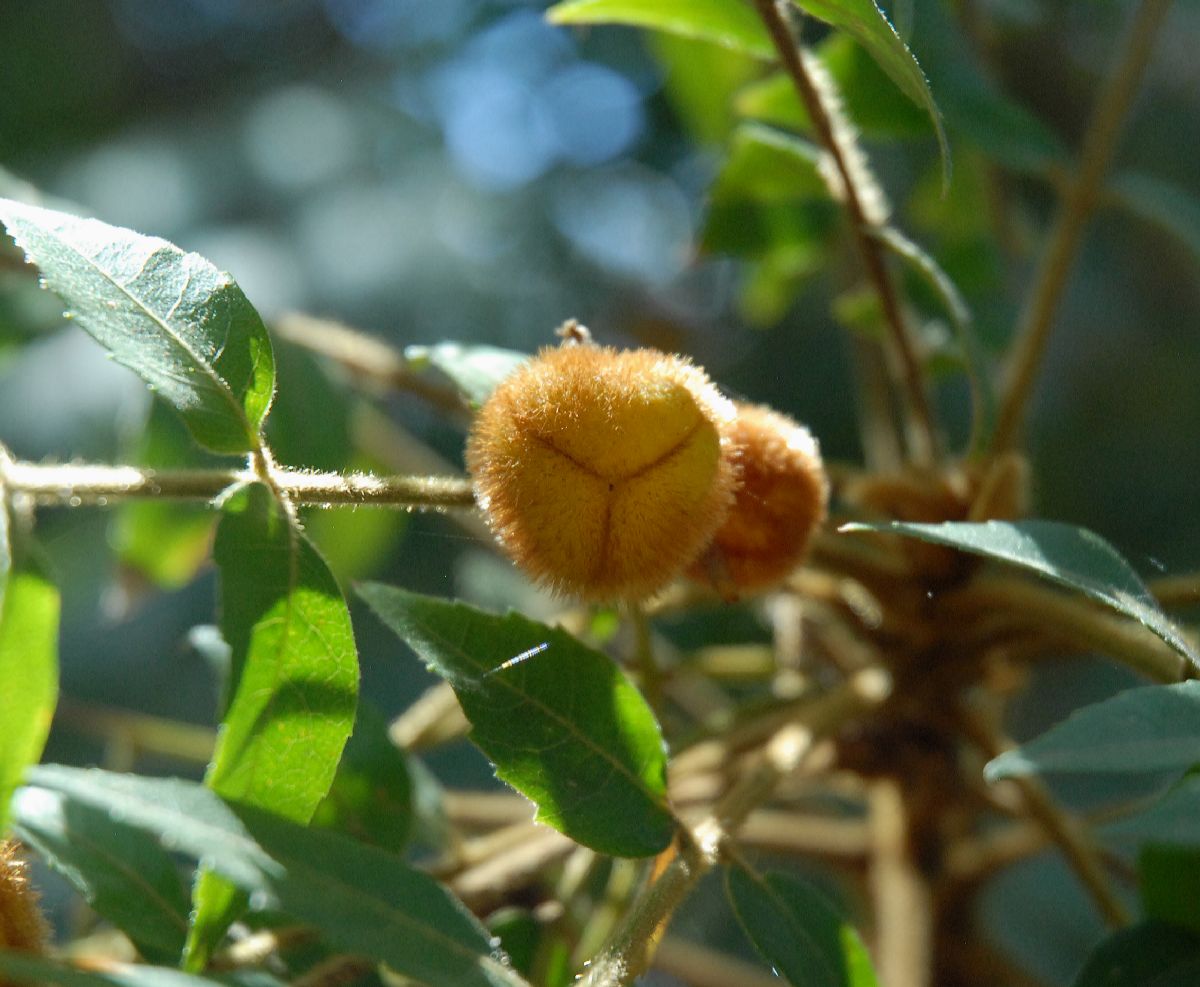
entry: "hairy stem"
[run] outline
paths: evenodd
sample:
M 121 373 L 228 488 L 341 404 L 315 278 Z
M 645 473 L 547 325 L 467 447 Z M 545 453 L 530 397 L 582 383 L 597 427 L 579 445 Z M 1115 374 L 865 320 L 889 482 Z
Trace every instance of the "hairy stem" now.
M 1155 41 L 1171 0 L 1143 0 L 1137 10 L 1124 52 L 1098 96 L 1082 143 L 1077 176 L 1066 192 L 1043 255 L 1030 294 L 1022 312 L 1001 400 L 994 442 L 995 452 L 1003 452 L 1020 445 L 1031 394 L 1039 373 L 1058 307 L 1072 270 L 1086 224 L 1097 203 L 1111 158 Z
M 895 354 L 899 362 L 910 421 L 911 454 L 916 462 L 928 465 L 938 457 L 939 443 L 922 370 L 916 348 L 902 314 L 899 296 L 886 262 L 884 245 L 876 238 L 855 170 L 836 134 L 834 124 L 801 54 L 800 46 L 787 19 L 774 0 L 754 0 L 757 10 L 812 122 L 819 141 L 831 157 L 844 187 L 844 203 L 856 243 L 867 274 L 879 298 Z
M 723 844 L 733 836 L 753 810 L 769 799 L 782 779 L 804 766 L 816 748 L 818 740 L 852 718 L 884 701 L 890 689 L 890 679 L 880 669 L 869 669 L 859 673 L 838 688 L 810 703 L 791 723 L 776 732 L 764 746 L 758 764 L 742 776 L 714 808 L 711 814 L 690 830 L 681 828 L 677 846 L 661 874 L 638 895 L 604 949 L 596 957 L 579 987 L 626 987 L 648 968 L 652 957 L 653 947 L 677 907 L 718 860 Z
M 89 464 L 38 464 L 0 459 L 0 482 L 10 498 L 26 497 L 38 506 L 80 506 L 84 504 L 103 505 L 128 499 L 177 499 L 201 501 L 218 500 L 232 488 L 261 479 L 261 468 L 157 470 L 136 467 Z M 381 477 L 369 474 L 316 473 L 270 466 L 272 485 L 293 503 L 323 506 L 362 505 L 436 509 L 472 507 L 474 499 L 470 481 L 464 478 L 403 476 Z

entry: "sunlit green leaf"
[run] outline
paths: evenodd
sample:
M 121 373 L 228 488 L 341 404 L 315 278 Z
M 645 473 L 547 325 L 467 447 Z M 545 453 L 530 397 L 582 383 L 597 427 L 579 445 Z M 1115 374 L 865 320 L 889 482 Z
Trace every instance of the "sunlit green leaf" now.
M 850 34 L 876 61 L 880 67 L 907 96 L 927 113 L 935 129 L 947 182 L 949 174 L 949 150 L 940 113 L 923 72 L 912 53 L 873 0 L 792 0 L 805 12 Z
M 181 412 L 198 441 L 216 451 L 236 453 L 256 448 L 259 428 L 272 400 L 275 366 L 264 323 L 233 280 L 197 254 L 188 254 L 166 241 L 99 222 L 0 199 L 0 221 L 40 269 L 48 286 L 64 299 L 73 318 L 120 361 L 140 375 L 152 388 Z
M 1017 775 L 1053 772 L 1112 773 L 1184 772 L 1200 761 L 1200 681 L 1189 681 L 1170 685 L 1155 685 L 1126 690 L 1111 698 L 1075 711 L 1063 722 L 1017 749 L 1006 752 L 987 764 L 985 775 L 990 780 Z
M 839 914 L 819 892 L 809 884 L 791 875 L 775 873 L 760 876 L 739 865 L 730 865 L 725 872 L 726 893 L 742 928 L 769 965 L 793 987 L 879 987 L 865 947 L 853 926 Z
M 776 53 L 769 36 L 751 6 L 738 0 L 565 0 L 547 10 L 547 17 L 552 23 L 569 24 L 617 23 L 663 31 L 687 37 L 708 41 L 761 58 L 771 58 Z
M 354 724 L 358 679 L 357 657 L 348 610 L 336 583 L 318 554 L 284 514 L 266 488 L 255 483 L 227 501 L 213 552 L 221 571 L 221 631 L 232 652 L 231 696 L 206 781 L 218 794 L 306 823 L 330 788 L 343 748 Z M 239 903 L 223 880 L 202 874 L 194 893 L 196 911 L 189 946 L 190 966 L 196 970 L 239 909 Z
M 1115 932 L 1095 949 L 1082 970 L 1072 983 L 1072 987 L 1191 987 L 1200 982 L 1200 937 L 1176 926 L 1150 921 Z
M 56 766 L 34 769 L 13 802 L 18 819 L 49 797 L 64 797 L 69 814 L 72 806 L 84 805 L 150 834 L 176 852 L 204 863 L 232 882 L 260 908 L 281 911 L 317 929 L 332 947 L 386 964 L 399 973 L 424 983 L 462 987 L 516 987 L 525 983 L 494 952 L 488 933 L 442 885 L 385 851 L 354 842 L 327 830 L 309 829 L 258 809 L 228 804 L 203 785 L 172 779 L 153 779 Z
M 1144 912 L 1149 917 L 1187 928 L 1196 933 L 1200 933 L 1200 874 L 1200 847 L 1188 847 L 1148 845 L 1142 848 L 1138 858 L 1139 883 Z
M 482 404 L 500 382 L 528 358 L 528 354 L 486 345 L 464 344 L 453 342 L 443 342 L 429 346 L 407 346 L 404 355 L 411 368 L 418 371 L 427 366 L 432 366 L 449 378 L 468 401 L 475 406 Z
M 204 977 L 187 974 L 171 968 L 134 965 L 109 961 L 101 966 L 93 960 L 86 969 L 27 954 L 0 951 L 0 973 L 6 977 L 6 983 L 36 987 L 285 987 L 285 983 L 268 974 L 256 971 Z
M 1145 626 L 1175 650 L 1199 666 L 1200 656 L 1160 609 L 1132 567 L 1110 544 L 1093 532 L 1067 524 L 1041 520 L 1010 522 L 919 524 L 892 522 L 880 524 L 848 524 L 839 529 L 844 532 L 863 531 L 889 532 L 955 548 L 1030 570 L 1061 586 L 1078 591 Z
M 739 127 L 734 133 L 728 158 L 713 186 L 712 199 L 718 203 L 743 199 L 762 202 L 775 202 L 828 196 L 828 189 L 818 170 L 822 152 L 813 144 L 801 138 L 766 126 L 749 124 Z
M 761 71 L 760 61 L 751 55 L 690 38 L 664 32 L 656 32 L 646 40 L 662 68 L 664 93 L 678 117 L 697 141 L 723 146 L 736 119 L 733 103 L 734 94 Z
M 7 505 L 0 500 L 0 838 L 4 833 L 10 797 L 28 765 L 37 762 L 47 738 L 57 699 L 59 594 L 25 546 L 9 543 Z
M 472 726 L 471 740 L 494 762 L 498 776 L 536 803 L 538 818 L 586 846 L 616 856 L 638 857 L 659 853 L 669 844 L 676 826 L 665 799 L 665 750 L 658 726 L 646 702 L 613 662 L 562 631 L 511 613 L 504 616 L 378 584 L 366 584 L 359 591 L 384 622 L 453 687 Z
M 17 836 L 74 885 L 94 911 L 129 936 L 144 957 L 153 962 L 175 963 L 179 958 L 187 933 L 190 902 L 174 861 L 159 844 L 146 838 L 145 834 L 112 818 L 108 813 L 88 804 L 72 803 L 57 792 L 42 792 L 37 799 L 25 799 L 14 824 Z

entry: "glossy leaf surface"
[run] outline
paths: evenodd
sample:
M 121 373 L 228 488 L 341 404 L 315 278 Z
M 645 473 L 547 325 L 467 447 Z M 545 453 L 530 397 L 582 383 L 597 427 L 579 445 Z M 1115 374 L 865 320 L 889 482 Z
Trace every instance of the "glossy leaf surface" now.
M 878 524 L 847 524 L 838 530 L 845 532 L 864 531 L 888 532 L 943 545 L 1028 569 L 1065 588 L 1075 590 L 1144 625 L 1175 650 L 1200 667 L 1200 656 L 1159 608 L 1138 575 L 1121 555 L 1105 540 L 1089 530 L 1062 523 L 1042 520 L 1004 522 L 920 524 L 897 522 Z
M 685 37 L 708 41 L 764 59 L 774 57 L 775 51 L 769 36 L 750 5 L 734 0 L 567 0 L 550 8 L 546 17 L 555 24 L 618 23 L 664 31 Z
M 204 786 L 175 779 L 149 779 L 100 771 L 51 766 L 34 769 L 13 803 L 19 819 L 49 797 L 63 798 L 68 808 L 83 805 L 151 835 L 194 860 L 201 860 L 248 895 L 258 908 L 282 911 L 318 929 L 331 946 L 385 963 L 403 975 L 442 987 L 513 987 L 524 983 L 493 952 L 487 932 L 442 885 L 389 853 L 350 840 L 326 830 L 310 829 L 247 806 L 233 807 Z
M 725 870 L 726 893 L 742 928 L 768 964 L 794 987 L 879 987 L 865 946 L 854 929 L 811 884 L 790 875 L 775 873 L 760 876 L 736 864 Z
M 1130 689 L 1104 701 L 1081 708 L 1041 736 L 992 760 L 984 770 L 989 781 L 1016 775 L 1051 772 L 1114 773 L 1183 772 L 1200 762 L 1200 681 L 1190 681 L 1169 685 L 1156 685 Z
M 100 222 L 0 199 L 0 221 L 41 271 L 48 286 L 62 297 L 75 321 L 182 413 L 196 439 L 214 451 L 237 453 L 254 449 L 274 391 L 274 362 L 264 322 L 233 280 L 197 254 L 186 253 L 166 241 Z
M 432 669 L 450 682 L 472 726 L 471 739 L 494 763 L 497 775 L 536 803 L 538 818 L 589 848 L 620 857 L 652 856 L 666 848 L 674 834 L 674 821 L 665 799 L 666 758 L 661 733 L 648 705 L 625 675 L 605 656 L 586 647 L 569 634 L 512 613 L 500 617 L 466 606 L 378 584 L 365 584 L 359 591 L 374 610 Z

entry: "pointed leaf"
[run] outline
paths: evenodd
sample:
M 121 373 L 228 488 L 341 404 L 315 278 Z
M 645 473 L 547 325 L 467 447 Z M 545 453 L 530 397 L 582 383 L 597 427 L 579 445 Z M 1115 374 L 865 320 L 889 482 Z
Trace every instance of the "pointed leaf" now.
M 1171 771 L 1185 772 L 1200 761 L 1200 681 L 1189 681 L 1170 685 L 1156 685 L 1130 689 L 1104 701 L 1077 710 L 1065 720 L 1037 738 L 992 760 L 984 770 L 989 781 L 1011 776 L 1051 772 L 1099 773 L 1149 773 Z
M 1104 826 L 1101 831 L 1106 838 L 1125 843 L 1152 843 L 1174 846 L 1200 848 L 1200 775 L 1190 775 L 1173 787 L 1164 795 L 1142 811 Z
M 790 875 L 775 873 L 760 876 L 743 867 L 735 865 L 727 868 L 725 874 L 726 894 L 744 931 L 770 966 L 794 987 L 879 987 L 867 951 L 856 931 L 811 884 Z
M 0 950 L 0 973 L 6 977 L 5 983 L 35 987 L 285 987 L 284 982 L 262 972 L 246 972 L 210 977 L 199 977 L 168 968 L 136 965 L 107 961 L 102 964 L 93 959 L 86 969 L 40 957 Z
M 39 760 L 48 734 L 57 699 L 59 594 L 26 550 L 18 549 L 15 560 L 11 558 L 7 530 L 7 505 L 0 500 L 0 684 L 0 839 L 6 827 L 9 801 L 26 768 Z
M 711 42 L 764 59 L 774 58 L 775 51 L 769 35 L 751 8 L 740 0 L 565 0 L 547 10 L 547 18 L 554 24 L 617 23 L 663 31 L 685 37 Z
M 189 897 L 181 881 L 176 863 L 161 847 L 138 830 L 114 820 L 108 813 L 88 805 L 68 803 L 64 798 L 47 794 L 43 799 L 27 800 L 14 828 L 17 836 L 55 870 L 66 877 L 97 914 L 114 924 L 132 940 L 142 955 L 151 961 L 175 964 L 180 956 L 188 926 Z
M 1121 555 L 1105 540 L 1089 530 L 1062 523 L 1042 520 L 1006 522 L 919 524 L 896 522 L 880 524 L 851 523 L 840 527 L 841 532 L 870 531 L 893 533 L 955 548 L 1028 569 L 1065 588 L 1076 590 L 1114 610 L 1141 623 L 1179 653 L 1200 667 L 1200 655 L 1161 611 L 1138 575 Z
M 75 320 L 113 354 L 181 412 L 198 441 L 218 452 L 239 453 L 257 448 L 259 428 L 270 404 L 274 385 L 274 367 L 270 343 L 262 320 L 232 278 L 198 255 L 186 253 L 166 241 L 100 222 L 0 199 L 0 221 L 41 270 L 47 285 L 63 298 Z
M 122 823 L 150 833 L 177 852 L 209 865 L 265 909 L 280 910 L 318 929 L 333 947 L 387 964 L 397 972 L 425 983 L 459 987 L 516 987 L 525 983 L 494 954 L 488 933 L 443 886 L 390 853 L 357 843 L 329 831 L 309 829 L 254 808 L 228 804 L 206 787 L 175 779 L 150 779 L 98 771 L 53 766 L 34 769 L 13 802 L 18 820 L 48 799 L 64 799 L 67 813 L 80 804 L 119 817 Z
M 848 33 L 871 54 L 881 68 L 912 101 L 926 111 L 934 127 L 941 155 L 944 181 L 948 183 L 950 164 L 949 149 L 941 117 L 925 76 L 915 58 L 874 0 L 793 0 L 796 5 L 812 16 Z
M 232 654 L 231 696 L 206 781 L 221 796 L 263 808 L 298 822 L 307 822 L 330 788 L 343 748 L 353 728 L 358 686 L 357 658 L 348 610 L 337 585 L 320 556 L 284 515 L 265 486 L 256 484 L 239 491 L 228 502 L 216 536 L 214 556 L 221 570 L 221 628 Z M 196 969 L 243 905 L 224 882 L 201 875 L 194 893 L 196 909 L 189 945 L 189 968 Z
M 495 763 L 497 775 L 537 804 L 539 819 L 598 852 L 627 857 L 649 856 L 665 849 L 675 832 L 674 820 L 665 800 L 666 760 L 662 736 L 651 711 L 634 686 L 607 657 L 586 647 L 566 632 L 511 613 L 504 616 L 378 584 L 366 584 L 358 590 L 385 623 L 453 687 L 472 726 L 471 740 Z
M 428 346 L 408 346 L 403 353 L 412 370 L 419 371 L 427 366 L 432 366 L 449 378 L 472 406 L 480 406 L 501 381 L 530 357 L 525 353 L 486 345 L 443 342 Z

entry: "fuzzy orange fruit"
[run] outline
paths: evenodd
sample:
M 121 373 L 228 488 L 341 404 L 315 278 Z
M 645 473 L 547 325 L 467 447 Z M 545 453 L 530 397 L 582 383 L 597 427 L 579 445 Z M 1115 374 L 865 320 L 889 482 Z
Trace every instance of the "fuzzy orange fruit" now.
M 480 505 L 494 533 L 514 560 L 536 580 L 562 594 L 596 600 L 637 599 L 658 590 L 682 570 L 710 540 L 732 501 L 735 478 L 726 432 L 734 410 L 701 370 L 682 358 L 647 349 L 624 351 L 583 343 L 545 349 L 502 382 L 480 410 L 467 442 L 466 459 Z
M 829 489 L 817 442 L 808 429 L 788 417 L 765 406 L 739 403 L 731 432 L 741 479 L 735 502 L 709 548 L 688 570 L 689 577 L 713 586 L 727 596 L 736 596 L 739 591 L 765 588 L 785 578 L 802 560 L 812 533 L 825 518 Z

